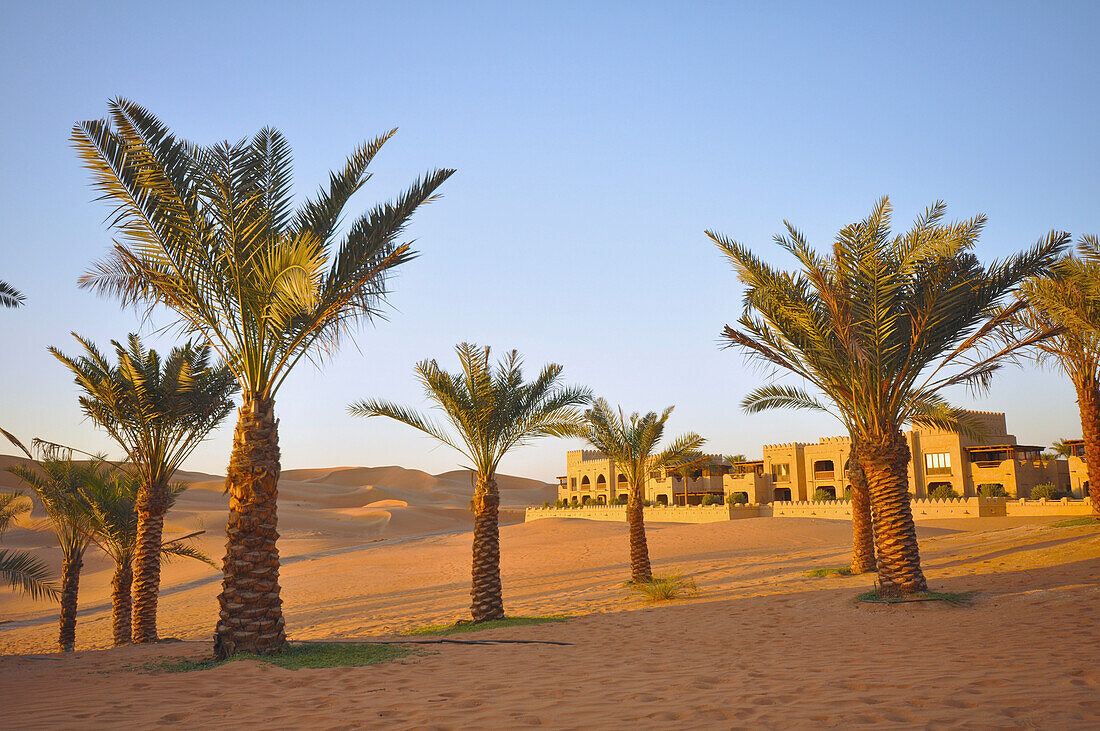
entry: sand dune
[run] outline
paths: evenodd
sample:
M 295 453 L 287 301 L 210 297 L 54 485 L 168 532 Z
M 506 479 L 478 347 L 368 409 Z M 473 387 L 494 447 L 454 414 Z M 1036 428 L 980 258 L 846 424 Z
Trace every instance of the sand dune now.
M 565 644 L 436 645 L 400 662 L 370 667 L 291 671 L 245 661 L 198 673 L 167 674 L 133 670 L 154 658 L 208 656 L 220 576 L 207 567 L 177 563 L 167 567 L 161 607 L 161 633 L 185 642 L 108 650 L 110 627 L 105 567 L 90 561 L 78 628 L 78 653 L 55 655 L 56 608 L 4 600 L 14 622 L 0 627 L 0 682 L 10 700 L 4 718 L 11 727 L 116 728 L 258 726 L 339 728 L 594 727 L 1013 727 L 1097 728 L 1100 724 L 1100 680 L 1094 671 L 1098 644 L 1092 618 L 1100 598 L 1100 531 L 1091 526 L 1052 528 L 1048 519 L 992 518 L 930 522 L 918 526 L 924 563 L 933 589 L 979 592 L 971 607 L 924 604 L 889 607 L 856 604 L 852 597 L 870 585 L 871 577 L 811 579 L 806 570 L 845 564 L 851 535 L 848 523 L 816 519 L 760 518 L 723 523 L 649 526 L 655 571 L 690 573 L 703 591 L 695 600 L 651 607 L 622 592 L 628 569 L 626 525 L 576 520 L 546 520 L 501 528 L 506 610 L 514 615 L 562 613 L 573 617 L 560 624 L 494 630 L 464 637 L 548 641 Z M 281 577 L 288 631 L 292 640 L 396 639 L 408 628 L 454 620 L 468 611 L 470 532 L 410 535 L 412 514 L 422 526 L 454 525 L 455 502 L 431 508 L 402 497 L 379 498 L 363 487 L 363 504 L 348 505 L 347 491 L 355 488 L 345 470 L 294 471 L 292 483 L 320 488 L 316 503 L 285 501 L 280 511 L 292 531 L 318 530 L 284 537 Z M 179 524 L 211 514 L 210 490 L 199 488 Z M 417 475 L 419 489 L 449 493 L 454 477 Z M 378 486 L 382 492 L 416 492 L 411 486 Z M 371 543 L 374 530 L 390 537 Z

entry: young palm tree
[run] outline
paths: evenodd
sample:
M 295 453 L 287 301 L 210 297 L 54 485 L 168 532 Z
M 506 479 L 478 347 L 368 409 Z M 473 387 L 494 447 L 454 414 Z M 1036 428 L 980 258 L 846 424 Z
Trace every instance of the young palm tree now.
M 0 279 L 0 306 L 11 308 L 17 307 L 24 303 L 25 297 L 17 290 L 9 284 Z
M 233 373 L 225 366 L 212 367 L 210 347 L 186 345 L 174 348 L 163 361 L 155 350 L 147 350 L 137 335 L 130 334 L 126 346 L 112 340 L 117 361 L 114 365 L 89 341 L 76 335 L 86 354 L 73 358 L 52 347 L 50 351 L 73 372 L 77 384 L 83 392 L 79 399 L 83 412 L 114 439 L 128 456 L 123 468 L 132 474 L 141 486 L 137 499 L 137 540 L 133 555 L 133 605 L 132 642 L 139 643 L 158 640 L 156 620 L 159 590 L 164 516 L 172 501 L 170 482 L 175 472 L 211 430 L 217 427 L 232 410 L 232 396 L 238 388 Z
M 663 451 L 654 453 L 664 434 L 665 423 L 675 407 L 669 406 L 659 416 L 653 411 L 641 417 L 635 412 L 626 420 L 621 409 L 613 410 L 605 399 L 599 398 L 585 413 L 585 423 L 581 434 L 591 445 L 614 461 L 617 471 L 626 476 L 628 485 L 627 519 L 630 539 L 631 580 L 636 584 L 652 581 L 652 573 L 644 524 L 643 493 L 646 478 L 649 472 L 667 467 L 674 467 L 697 458 L 699 449 L 707 440 L 694 433 L 687 433 L 677 438 Z
M 394 130 L 360 146 L 318 195 L 294 211 L 291 198 L 291 156 L 288 144 L 277 130 L 266 128 L 248 140 L 203 147 L 178 139 L 146 109 L 122 99 L 109 102 L 109 119 L 76 124 L 72 138 L 104 199 L 114 205 L 112 224 L 121 237 L 109 255 L 79 280 L 82 286 L 149 310 L 160 304 L 175 312 L 181 328 L 208 343 L 234 372 L 243 392 L 226 481 L 230 504 L 220 617 L 216 631 L 215 654 L 221 658 L 243 651 L 266 653 L 279 651 L 286 643 L 278 577 L 277 487 L 280 470 L 275 398 L 287 375 L 304 356 L 316 360 L 332 355 L 357 322 L 377 317 L 388 293 L 388 274 L 415 255 L 408 244 L 396 241 L 418 207 L 431 199 L 453 170 L 431 171 L 393 202 L 377 205 L 338 234 L 341 213 L 350 197 L 368 180 L 367 167 Z
M 1027 306 L 1017 310 L 1011 322 L 1010 337 L 1019 337 L 1039 332 L 1058 331 L 1054 336 L 1036 343 L 1034 352 L 1039 363 L 1053 363 L 1071 380 L 1077 395 L 1089 482 L 1089 490 L 1094 516 L 1100 521 L 1100 296 L 1096 293 L 1100 277 L 1100 257 L 1089 258 L 1090 248 L 1095 248 L 1095 237 L 1083 237 L 1080 246 L 1082 257 L 1067 255 L 1055 265 L 1050 276 L 1031 277 L 1024 282 L 1017 294 L 1018 301 Z
M 83 495 L 83 491 L 108 479 L 103 463 L 98 460 L 83 463 L 73 461 L 70 454 L 60 455 L 54 450 L 46 450 L 36 469 L 21 465 L 13 465 L 7 469 L 32 488 L 44 507 L 48 521 L 56 536 L 62 551 L 59 646 L 64 653 L 74 650 L 80 572 L 83 566 L 83 557 L 92 540 L 94 530 L 92 514 Z
M 968 432 L 977 428 L 965 411 L 948 406 L 940 391 L 956 384 L 984 389 L 1002 361 L 1050 335 L 1043 332 L 1005 342 L 998 340 L 1000 327 L 1020 308 L 1001 308 L 1001 302 L 1024 278 L 1044 272 L 1068 240 L 1067 234 L 1053 232 L 1029 250 L 983 268 L 971 251 L 986 220 L 980 215 L 967 221 L 940 225 L 946 207 L 938 201 L 902 236 L 890 235 L 890 203 L 883 197 L 869 217 L 840 231 L 830 255 L 818 255 L 792 225 L 776 242 L 796 257 L 802 270 L 788 273 L 770 266 L 741 245 L 712 232 L 707 232 L 729 258 L 747 288 L 740 328 L 726 326 L 723 337 L 769 367 L 801 376 L 826 397 L 822 402 L 803 389 L 777 384 L 764 386 L 747 395 L 742 404 L 750 413 L 770 408 L 808 408 L 834 413 L 846 426 L 853 439 L 853 454 L 865 473 L 870 500 L 881 592 L 890 597 L 926 591 L 908 493 L 909 446 L 900 430 L 906 422 Z
M 0 549 L 0 580 L 34 599 L 47 598 L 57 600 L 59 593 L 51 572 L 44 562 L 24 551 Z M 9 527 L 12 521 L 18 516 L 31 510 L 30 501 L 21 493 L 0 493 L 0 538 Z
M 134 564 L 139 545 L 140 521 L 138 506 L 144 487 L 143 483 L 126 472 L 118 472 L 107 479 L 87 484 L 81 492 L 92 516 L 92 540 L 115 561 L 115 569 L 112 582 L 112 617 L 113 641 L 116 646 L 127 644 L 131 641 L 131 619 L 132 613 L 131 592 L 134 575 Z M 162 543 L 158 547 L 157 561 L 175 557 L 187 557 L 202 561 L 217 569 L 216 565 L 199 549 L 187 541 L 196 534 Z M 186 485 L 176 483 L 167 488 L 167 510 L 171 508 L 178 496 L 186 489 Z
M 414 369 L 428 399 L 443 412 L 457 437 L 414 410 L 387 401 L 363 400 L 348 406 L 351 414 L 364 417 L 385 416 L 418 429 L 462 454 L 476 473 L 476 486 L 472 502 L 474 516 L 471 617 L 476 623 L 504 617 L 499 559 L 500 555 L 498 521 L 499 497 L 495 476 L 500 460 L 510 451 L 543 436 L 571 436 L 577 433 L 582 419 L 578 406 L 588 403 L 592 396 L 587 389 L 560 385 L 561 365 L 546 365 L 534 381 L 524 383 L 520 355 L 514 350 L 508 353 L 494 370 L 490 361 L 490 349 L 463 342 L 455 348 L 463 371 L 452 374 L 443 370 L 434 359 L 419 362 Z

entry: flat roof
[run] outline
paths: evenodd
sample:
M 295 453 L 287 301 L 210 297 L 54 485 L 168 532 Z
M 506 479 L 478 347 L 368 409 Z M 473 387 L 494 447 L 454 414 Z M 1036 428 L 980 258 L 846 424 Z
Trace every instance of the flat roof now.
M 990 445 L 972 446 L 964 448 L 969 452 L 996 451 L 1042 451 L 1046 447 L 1031 445 L 1008 444 L 1006 445 Z

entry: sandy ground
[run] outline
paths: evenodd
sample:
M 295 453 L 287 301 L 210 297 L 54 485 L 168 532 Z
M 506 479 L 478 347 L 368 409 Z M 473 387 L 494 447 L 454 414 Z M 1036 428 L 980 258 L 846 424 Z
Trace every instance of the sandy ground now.
M 55 655 L 56 608 L 6 596 L 0 608 L 0 659 L 4 727 L 102 728 L 133 727 L 517 727 L 840 727 L 854 725 L 1100 728 L 1100 641 L 1094 625 L 1100 601 L 1100 530 L 1090 526 L 1053 528 L 1050 519 L 973 519 L 923 523 L 919 529 L 926 569 L 933 589 L 979 592 L 968 608 L 929 603 L 890 607 L 856 604 L 852 598 L 871 583 L 866 577 L 810 579 L 807 569 L 843 565 L 848 557 L 849 524 L 815 519 L 759 518 L 726 523 L 650 526 L 650 546 L 656 571 L 692 574 L 703 593 L 693 600 L 646 607 L 620 588 L 628 574 L 626 525 L 575 520 L 547 520 L 506 526 L 501 530 L 506 605 L 510 615 L 574 614 L 567 622 L 455 636 L 460 639 L 533 640 L 568 644 L 429 645 L 410 658 L 378 666 L 291 671 L 246 660 L 197 673 L 165 674 L 139 669 L 153 658 L 208 656 L 220 576 L 208 567 L 178 563 L 168 566 L 160 618 L 161 634 L 185 642 L 109 650 L 106 570 L 92 571 L 83 583 L 77 653 Z M 403 629 L 461 618 L 468 605 L 470 532 L 424 536 L 361 532 L 342 525 L 361 521 L 361 506 L 338 507 L 337 482 L 401 482 L 371 471 L 327 470 L 289 475 L 295 485 L 321 484 L 324 498 L 284 486 L 283 596 L 290 639 L 393 639 Z M 418 477 L 429 492 L 458 479 L 401 471 Z M 176 527 L 186 529 L 204 511 L 183 503 Z M 426 505 L 407 484 L 405 496 L 378 498 Z M 209 522 L 214 523 L 220 491 L 211 489 Z

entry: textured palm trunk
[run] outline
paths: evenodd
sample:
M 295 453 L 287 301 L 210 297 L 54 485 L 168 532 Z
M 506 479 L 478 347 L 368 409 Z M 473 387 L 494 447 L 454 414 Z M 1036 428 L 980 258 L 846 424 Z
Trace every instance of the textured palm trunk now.
M 919 552 L 908 489 L 908 464 L 911 456 L 907 442 L 899 431 L 876 441 L 861 441 L 857 448 L 868 485 L 875 542 L 880 595 L 884 597 L 899 597 L 927 591 L 927 584 L 921 568 Z
M 79 580 L 83 562 L 83 551 L 75 556 L 63 558 L 61 579 L 59 645 L 61 652 L 70 652 L 74 650 L 77 618 L 77 611 Z
M 642 490 L 641 486 L 632 486 L 629 495 L 626 511 L 629 530 L 630 546 L 631 580 L 635 583 L 644 583 L 652 580 L 652 572 L 645 529 Z
M 143 484 L 137 498 L 136 509 L 138 515 L 136 545 L 133 566 L 133 623 L 129 638 L 134 643 L 148 643 L 158 641 L 157 618 L 161 564 L 161 552 L 164 518 L 168 501 L 168 484 Z
M 1078 386 L 1078 399 L 1084 445 L 1086 468 L 1089 486 L 1089 497 L 1091 501 L 1093 516 L 1100 521 L 1100 386 L 1095 381 Z
M 131 643 L 131 593 L 133 578 L 133 567 L 128 559 L 116 565 L 112 583 L 112 618 L 113 640 L 115 647 Z
M 500 573 L 499 518 L 499 492 L 493 476 L 484 477 L 479 475 L 473 500 L 474 526 L 472 557 L 471 616 L 475 623 L 503 618 L 504 611 Z
M 277 424 L 273 411 L 274 401 L 246 394 L 239 410 L 231 457 L 227 471 L 226 488 L 230 498 L 226 553 L 223 563 L 223 589 L 219 596 L 220 616 L 215 635 L 215 657 L 224 658 L 240 652 L 267 654 L 280 651 L 286 643 L 279 584 L 279 556 L 277 546 L 277 489 L 280 470 Z
M 851 504 L 853 531 L 853 554 L 851 568 L 852 574 L 860 574 L 874 571 L 876 565 L 873 526 L 869 493 L 865 474 L 853 449 L 849 463 L 849 477 L 851 488 Z

